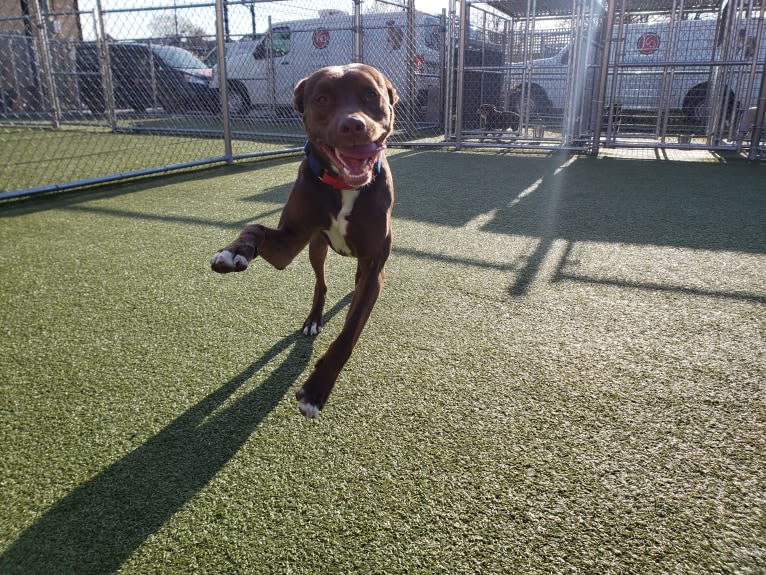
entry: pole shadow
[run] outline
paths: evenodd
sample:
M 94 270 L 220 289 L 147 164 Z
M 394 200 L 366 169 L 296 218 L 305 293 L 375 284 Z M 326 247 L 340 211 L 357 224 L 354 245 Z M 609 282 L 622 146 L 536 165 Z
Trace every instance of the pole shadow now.
M 65 496 L 20 535 L 0 557 L 0 573 L 25 575 L 59 573 L 96 574 L 113 573 L 150 535 L 156 531 L 211 480 L 238 451 L 309 365 L 314 340 L 296 332 L 277 343 L 263 356 L 184 413 L 142 445 Z M 256 388 L 224 407 L 224 403 L 268 363 L 288 349 L 289 354 L 280 365 Z M 325 322 L 350 303 L 350 293 L 325 314 Z

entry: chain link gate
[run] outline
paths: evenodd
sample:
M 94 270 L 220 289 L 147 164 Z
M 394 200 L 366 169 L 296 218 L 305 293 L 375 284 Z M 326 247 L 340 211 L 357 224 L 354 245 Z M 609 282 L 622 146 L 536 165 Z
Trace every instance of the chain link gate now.
M 597 154 L 600 147 L 669 147 L 740 151 L 746 147 L 750 159 L 760 156 L 766 98 L 764 71 L 766 64 L 766 37 L 763 0 L 618 0 L 603 3 L 596 0 L 492 0 L 474 3 L 463 0 L 454 9 L 462 31 L 457 42 L 453 79 L 458 106 L 452 105 L 446 128 L 447 138 L 459 146 L 522 147 L 570 149 Z
M 299 116 L 292 110 L 292 91 L 296 82 L 321 66 L 362 60 L 387 72 L 401 97 L 392 144 L 436 139 L 442 134 L 444 33 L 443 17 L 416 12 L 412 1 L 405 5 L 374 2 L 365 10 L 360 0 L 325 0 L 319 9 L 314 1 L 285 2 L 249 0 L 202 1 L 160 0 L 148 5 L 122 0 L 62 0 L 54 4 L 49 0 L 30 0 L 0 11 L 0 130 L 0 199 L 257 156 L 299 151 L 305 138 Z

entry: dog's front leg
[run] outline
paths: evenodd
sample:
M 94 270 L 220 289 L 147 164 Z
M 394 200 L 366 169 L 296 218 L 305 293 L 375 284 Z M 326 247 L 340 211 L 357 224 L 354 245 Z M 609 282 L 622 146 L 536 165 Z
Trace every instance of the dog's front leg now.
M 308 243 L 313 233 L 312 228 L 304 228 L 288 225 L 282 225 L 277 229 L 268 228 L 259 224 L 248 224 L 240 233 L 235 241 L 213 255 L 211 262 L 211 267 L 215 272 L 223 273 L 244 271 L 255 256 L 260 256 L 278 270 L 284 269 Z
M 318 360 L 313 371 L 296 395 L 301 413 L 308 418 L 316 417 L 325 404 L 332 390 L 338 375 L 350 356 L 370 315 L 383 286 L 385 257 L 377 259 L 360 259 L 358 266 L 357 281 L 350 308 L 341 332 L 329 347 L 326 353 Z

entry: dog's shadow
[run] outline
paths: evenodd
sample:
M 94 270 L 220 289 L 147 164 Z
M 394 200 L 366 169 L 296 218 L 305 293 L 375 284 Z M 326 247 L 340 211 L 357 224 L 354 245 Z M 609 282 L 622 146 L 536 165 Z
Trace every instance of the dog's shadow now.
M 180 416 L 145 443 L 68 494 L 31 525 L 0 557 L 0 572 L 25 574 L 46 573 L 114 573 L 131 553 L 209 482 L 237 452 L 307 367 L 311 357 L 313 339 L 296 332 L 274 345 L 266 354 Z M 289 353 L 280 365 L 256 388 L 224 406 L 227 400 L 255 374 L 287 349 Z M 350 293 L 325 313 L 325 322 L 350 303 Z

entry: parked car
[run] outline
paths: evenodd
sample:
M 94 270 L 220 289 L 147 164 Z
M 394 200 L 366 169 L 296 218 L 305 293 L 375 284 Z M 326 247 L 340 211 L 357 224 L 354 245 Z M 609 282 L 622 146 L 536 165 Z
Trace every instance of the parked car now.
M 197 56 L 182 48 L 156 44 L 126 43 L 110 43 L 108 49 L 115 109 L 133 109 L 137 111 L 160 107 L 169 112 L 181 112 L 189 109 L 211 111 L 217 109 L 217 92 L 209 88 L 213 72 Z M 103 113 L 106 108 L 104 88 L 107 79 L 102 77 L 98 45 L 92 41 L 78 45 L 76 60 L 80 97 L 87 107 L 95 113 Z

